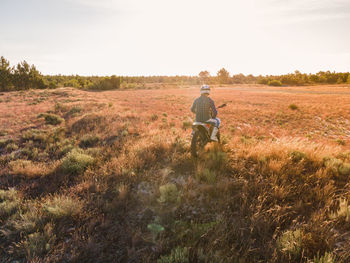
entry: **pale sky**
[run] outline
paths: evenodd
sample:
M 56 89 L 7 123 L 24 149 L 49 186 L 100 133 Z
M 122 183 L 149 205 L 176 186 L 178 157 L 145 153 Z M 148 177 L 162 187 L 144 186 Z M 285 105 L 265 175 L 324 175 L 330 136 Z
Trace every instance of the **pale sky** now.
M 196 75 L 203 70 L 208 70 L 214 76 L 220 68 L 224 67 L 232 74 L 282 74 L 297 71 L 312 73 L 322 70 L 350 71 L 350 0 L 158 0 L 0 0 L 0 54 L 9 60 L 12 65 L 23 60 L 35 65 L 44 74 L 117 75 Z

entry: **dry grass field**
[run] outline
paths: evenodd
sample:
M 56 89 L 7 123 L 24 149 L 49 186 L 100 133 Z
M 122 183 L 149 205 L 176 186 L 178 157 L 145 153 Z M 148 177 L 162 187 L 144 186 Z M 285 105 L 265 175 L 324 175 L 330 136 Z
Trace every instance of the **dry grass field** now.
M 199 87 L 149 89 L 91 92 L 67 88 L 0 93 L 0 262 L 88 262 L 312 262 L 317 263 L 350 262 L 350 180 L 350 86 L 271 87 L 258 85 L 213 87 L 211 96 L 218 105 L 226 103 L 227 107 L 220 109 L 222 145 L 209 145 L 204 156 L 195 163 L 190 156 L 191 125 L 193 117 L 189 109 L 193 101 L 199 95 Z

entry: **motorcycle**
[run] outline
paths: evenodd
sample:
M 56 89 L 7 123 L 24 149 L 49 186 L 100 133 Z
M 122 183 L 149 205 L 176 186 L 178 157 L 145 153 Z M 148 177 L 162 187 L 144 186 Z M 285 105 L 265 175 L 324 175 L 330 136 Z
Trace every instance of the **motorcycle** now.
M 207 120 L 209 121 L 201 122 L 194 122 L 192 125 L 192 131 L 191 150 L 191 154 L 193 158 L 197 158 L 204 149 L 204 147 L 212 140 L 210 139 L 215 123 L 216 122 L 212 119 Z M 218 141 L 220 144 L 220 129 L 217 134 Z M 222 104 L 216 108 L 222 108 L 226 106 L 226 104 Z

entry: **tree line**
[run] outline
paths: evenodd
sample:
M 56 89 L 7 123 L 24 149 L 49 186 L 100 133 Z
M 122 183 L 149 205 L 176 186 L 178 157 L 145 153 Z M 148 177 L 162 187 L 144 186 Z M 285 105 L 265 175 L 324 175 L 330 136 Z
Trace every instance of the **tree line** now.
M 282 75 L 276 75 L 258 76 L 239 74 L 231 74 L 224 68 L 220 69 L 213 77 L 208 71 L 202 71 L 196 76 L 107 76 L 102 77 L 100 76 L 58 75 L 43 75 L 38 71 L 34 65 L 30 65 L 25 61 L 19 63 L 15 66 L 11 67 L 10 62 L 2 56 L 0 60 L 0 91 L 36 89 L 63 87 L 71 87 L 83 89 L 100 90 L 108 90 L 117 89 L 125 87 L 136 87 L 131 84 L 162 83 L 166 84 L 187 85 L 214 84 L 261 84 L 274 86 L 291 85 L 299 86 L 302 85 L 325 84 L 342 84 L 346 83 L 350 84 L 350 72 L 340 73 L 327 71 L 323 71 L 313 74 L 308 74 L 297 71 L 293 73 Z
M 114 76 L 108 77 L 99 77 L 95 76 L 87 77 L 75 75 L 69 76 L 56 75 L 52 76 L 44 76 L 38 71 L 34 65 L 30 65 L 25 61 L 19 63 L 15 66 L 11 67 L 10 62 L 1 55 L 0 62 L 0 91 L 9 91 L 20 90 L 53 88 L 62 87 L 70 87 L 86 89 L 106 90 L 119 89 L 121 82 L 121 77 Z

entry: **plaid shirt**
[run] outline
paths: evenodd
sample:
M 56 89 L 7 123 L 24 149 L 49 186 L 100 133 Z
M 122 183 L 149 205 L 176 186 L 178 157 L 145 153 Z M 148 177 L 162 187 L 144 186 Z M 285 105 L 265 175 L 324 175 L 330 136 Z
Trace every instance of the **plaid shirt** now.
M 213 100 L 205 95 L 202 95 L 196 99 L 195 100 L 191 108 L 191 111 L 196 114 L 196 117 L 195 121 L 200 122 L 204 122 L 212 118 L 216 118 L 217 114 L 217 111 Z

